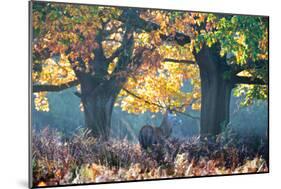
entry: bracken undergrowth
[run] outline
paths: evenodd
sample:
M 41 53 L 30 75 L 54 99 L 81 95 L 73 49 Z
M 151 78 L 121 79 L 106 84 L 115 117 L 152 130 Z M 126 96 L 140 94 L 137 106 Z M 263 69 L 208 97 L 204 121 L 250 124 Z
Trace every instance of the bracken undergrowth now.
M 164 178 L 189 177 L 215 175 L 221 175 L 262 172 L 268 172 L 268 149 L 267 140 L 252 136 L 244 137 L 239 136 L 228 129 L 215 138 L 203 138 L 195 137 L 183 140 L 173 138 L 169 139 L 163 144 L 154 146 L 150 149 L 142 150 L 139 145 L 126 140 L 111 139 L 107 141 L 102 141 L 91 136 L 91 132 L 86 129 L 81 129 L 74 135 L 67 138 L 57 131 L 46 127 L 45 129 L 32 133 L 32 158 L 33 180 L 33 186 L 47 186 L 90 183 L 153 179 Z

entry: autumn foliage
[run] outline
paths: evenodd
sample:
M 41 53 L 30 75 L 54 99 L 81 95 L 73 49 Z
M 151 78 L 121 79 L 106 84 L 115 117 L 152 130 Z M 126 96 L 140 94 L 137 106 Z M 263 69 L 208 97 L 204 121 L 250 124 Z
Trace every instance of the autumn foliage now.
M 125 87 L 145 100 L 154 102 L 160 105 L 167 104 L 180 110 L 189 105 L 198 111 L 200 107 L 200 81 L 198 67 L 195 62 L 193 50 L 199 51 L 205 42 L 209 47 L 219 42 L 221 46 L 220 55 L 226 56 L 228 64 L 246 67 L 251 67 L 247 71 L 241 72 L 239 76 L 249 76 L 262 79 L 267 82 L 266 70 L 268 65 L 247 65 L 247 61 L 268 60 L 268 30 L 266 20 L 260 17 L 226 15 L 225 17 L 215 14 L 152 10 L 143 10 L 138 17 L 146 24 L 155 24 L 156 29 L 144 28 L 134 33 L 134 47 L 136 52 L 144 49 L 142 57 L 142 65 L 133 73 L 129 75 Z M 94 69 L 95 49 L 102 49 L 107 59 L 108 57 L 107 78 L 114 74 L 120 75 L 128 73 L 122 71 L 113 73 L 119 58 L 114 55 L 122 44 L 123 37 L 125 31 L 122 14 L 124 10 L 120 8 L 103 7 L 66 4 L 57 4 L 35 3 L 33 14 L 33 32 L 34 36 L 32 48 L 33 52 L 33 68 L 32 79 L 34 84 L 45 84 L 58 86 L 76 80 L 75 69 L 88 73 L 92 73 Z M 139 113 L 149 110 L 157 113 L 161 108 L 134 97 L 123 90 L 118 97 L 123 101 L 119 105 L 126 111 Z M 246 94 L 245 104 L 250 104 L 253 98 L 267 99 L 267 88 L 263 86 L 239 85 L 234 94 L 238 96 Z M 37 110 L 49 111 L 46 92 L 43 91 L 35 94 L 35 103 Z M 182 91 L 181 88 L 187 79 L 193 86 L 193 90 L 187 93 Z M 190 37 L 190 43 L 181 42 L 176 38 L 178 33 Z M 103 36 L 102 40 L 98 42 L 99 35 Z M 224 77 L 230 77 L 228 71 Z
M 252 105 L 258 100 L 264 101 L 268 100 L 268 48 L 269 22 L 268 17 L 164 10 L 114 7 L 42 2 L 32 2 L 31 22 L 32 26 L 31 36 L 32 72 L 32 98 L 34 102 L 33 109 L 49 114 L 54 107 L 50 107 L 48 94 L 71 88 L 80 103 L 79 109 L 84 113 L 84 129 L 76 130 L 71 137 L 47 126 L 40 130 L 34 129 L 32 133 L 32 173 L 34 186 L 46 186 L 151 179 L 268 172 L 268 142 L 266 138 L 257 139 L 253 136 L 245 137 L 232 132 L 228 127 L 230 123 L 230 96 L 240 97 L 240 107 Z M 110 137 L 111 128 L 115 123 L 110 122 L 114 108 L 134 116 L 146 113 L 157 114 L 169 110 L 175 114 L 179 114 L 195 120 L 200 120 L 200 136 L 187 139 L 169 138 L 162 144 L 158 144 L 147 150 L 141 149 L 140 145 L 127 140 L 120 140 Z M 183 127 L 190 126 L 184 122 Z M 201 115 L 197 117 L 192 114 Z

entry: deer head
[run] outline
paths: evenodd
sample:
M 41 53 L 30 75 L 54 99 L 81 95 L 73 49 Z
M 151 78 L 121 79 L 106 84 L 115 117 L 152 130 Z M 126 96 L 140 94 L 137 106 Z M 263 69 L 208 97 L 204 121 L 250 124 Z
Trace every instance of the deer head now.
M 160 126 L 161 129 L 163 134 L 166 138 L 170 136 L 172 132 L 172 127 L 177 125 L 181 125 L 182 124 L 182 120 L 175 115 L 177 114 L 174 114 L 172 110 L 168 109 L 167 109 L 164 115 L 164 117 Z

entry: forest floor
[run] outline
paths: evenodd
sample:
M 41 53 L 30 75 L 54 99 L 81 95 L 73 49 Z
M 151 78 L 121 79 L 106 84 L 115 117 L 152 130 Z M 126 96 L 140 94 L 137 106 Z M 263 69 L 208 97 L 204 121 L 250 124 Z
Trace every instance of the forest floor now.
M 77 134 L 67 139 L 64 138 L 58 131 L 47 128 L 39 132 L 32 131 L 32 154 L 33 186 L 47 186 L 90 183 L 153 179 L 166 178 L 187 177 L 217 175 L 222 175 L 263 172 L 268 172 L 268 144 L 267 139 L 262 139 L 258 137 L 240 137 L 229 131 L 224 132 L 215 139 L 201 140 L 197 138 L 191 138 L 187 140 L 169 139 L 163 146 L 156 146 L 152 149 L 146 150 L 142 150 L 139 144 L 135 144 L 125 140 L 110 139 L 109 141 L 104 142 L 90 136 L 90 132 L 86 130 L 82 130 Z

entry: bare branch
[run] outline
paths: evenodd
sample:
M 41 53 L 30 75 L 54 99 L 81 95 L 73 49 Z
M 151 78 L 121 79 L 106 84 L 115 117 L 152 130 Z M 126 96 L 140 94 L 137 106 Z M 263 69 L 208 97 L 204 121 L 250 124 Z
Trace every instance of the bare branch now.
M 167 109 L 167 107 L 165 106 L 163 106 L 157 103 L 149 101 L 145 99 L 130 91 L 124 87 L 123 86 L 123 90 L 130 95 L 138 99 L 143 101 L 147 104 L 155 106 L 163 109 Z M 174 110 L 173 108 L 173 111 L 181 114 L 191 118 L 193 119 L 197 119 L 197 120 L 201 118 L 194 116 L 187 113 L 181 112 L 175 109 L 177 108 L 185 106 L 186 105 L 182 105 L 178 107 L 177 106 Z
M 117 43 L 121 44 L 122 42 L 122 41 L 114 39 L 106 39 L 103 41 L 108 42 Z
M 249 84 L 264 85 L 268 85 L 268 83 L 261 79 L 257 78 L 248 77 L 240 76 L 234 76 L 234 83 L 237 84 Z
M 78 80 L 75 80 L 71 81 L 67 83 L 59 85 L 33 85 L 32 90 L 33 93 L 38 92 L 48 92 L 46 91 L 52 92 L 56 92 L 61 91 L 68 88 L 73 87 L 79 84 L 79 81 Z
M 186 64 L 195 64 L 196 62 L 192 60 L 187 60 L 181 59 L 177 60 L 177 59 L 166 58 L 162 61 L 167 62 L 181 63 Z
M 167 108 L 159 104 L 152 102 L 149 101 L 141 97 L 130 91 L 124 87 L 123 86 L 123 90 L 130 95 L 140 100 L 142 100 L 146 103 L 160 108 L 165 109 Z

